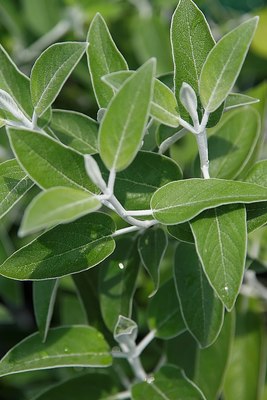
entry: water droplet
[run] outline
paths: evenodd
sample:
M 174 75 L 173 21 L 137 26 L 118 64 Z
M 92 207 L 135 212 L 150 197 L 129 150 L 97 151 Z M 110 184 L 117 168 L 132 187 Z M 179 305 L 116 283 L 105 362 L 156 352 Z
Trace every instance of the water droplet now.
M 148 384 L 149 384 L 153 383 L 155 379 L 153 375 L 149 375 L 151 376 L 148 376 L 146 380 Z
M 224 289 L 227 293 L 229 290 L 228 286 L 225 286 Z
M 64 352 L 67 353 L 69 351 L 68 348 L 64 348 Z
M 119 267 L 121 270 L 125 268 L 123 264 L 124 263 L 119 263 Z

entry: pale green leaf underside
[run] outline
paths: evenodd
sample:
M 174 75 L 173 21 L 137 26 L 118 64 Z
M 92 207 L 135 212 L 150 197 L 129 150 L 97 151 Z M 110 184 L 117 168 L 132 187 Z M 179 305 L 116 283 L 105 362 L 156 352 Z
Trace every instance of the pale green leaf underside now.
M 23 340 L 14 347 L 4 356 L 0 362 L 0 376 L 4 376 L 21 372 L 62 367 L 71 367 L 75 366 L 90 367 L 108 367 L 111 363 L 111 358 L 108 346 L 103 337 L 98 331 L 91 327 L 83 326 L 70 326 L 51 329 L 49 332 L 46 343 L 42 343 L 39 333 L 35 333 Z
M 154 87 L 154 92 L 151 104 L 150 113 L 151 117 L 164 124 L 173 127 L 178 127 L 179 124 L 178 119 L 179 115 L 177 111 L 177 102 L 174 93 L 164 84 L 159 80 L 155 78 Z M 119 71 L 105 76 L 101 79 L 117 91 L 121 86 L 128 78 L 134 74 L 134 71 Z
M 85 170 L 83 156 L 78 154 L 47 135 L 35 131 L 14 129 L 9 129 L 8 132 L 12 148 L 19 162 L 23 168 L 37 185 L 44 189 L 48 189 L 57 186 L 65 186 L 92 192 L 99 192 L 99 190 L 90 180 Z
M 211 51 L 208 56 L 201 72 L 199 87 L 201 100 L 204 107 L 208 112 L 215 111 L 223 102 L 231 90 L 235 82 L 240 71 L 256 28 L 258 20 L 257 16 L 243 23 L 235 29 L 223 37 L 215 46 Z
M 100 156 L 108 169 L 113 169 L 120 171 L 126 168 L 133 160 L 140 147 L 148 118 L 153 91 L 153 83 L 155 72 L 155 62 L 153 58 L 147 62 L 134 73 L 134 75 L 127 79 L 112 99 L 106 112 L 101 122 L 99 134 L 99 146 Z
M 0 196 L 0 219 L 14 206 L 33 185 L 32 181 L 31 181 L 27 175 L 21 168 L 15 159 L 6 161 L 0 164 L 0 185 L 1 189 Z
M 115 229 L 114 223 L 108 215 L 100 213 L 93 213 L 78 220 L 64 226 L 60 225 L 43 234 L 11 255 L 0 267 L 0 275 L 19 280 L 39 280 L 55 278 L 82 271 L 97 265 L 112 253 L 115 247 L 115 242 L 111 236 Z
M 205 400 L 202 394 L 196 386 L 192 382 L 188 380 L 183 372 L 179 368 L 170 365 L 166 365 L 153 375 L 152 382 L 144 382 L 138 383 L 133 386 L 131 390 L 133 400 L 142 400 L 146 399 L 153 400 Z
M 70 147 L 78 152 L 82 154 L 94 154 L 98 152 L 97 145 L 98 127 L 98 123 L 94 120 L 83 114 L 77 112 L 64 110 L 53 110 L 53 114 L 51 123 L 51 127 L 54 133 L 59 140 L 65 145 Z
M 225 111 L 242 106 L 253 104 L 259 102 L 259 99 L 243 94 L 237 93 L 231 93 L 227 96 L 225 104 Z
M 70 222 L 88 213 L 95 211 L 101 207 L 101 203 L 92 195 L 83 191 L 71 188 L 63 187 L 55 187 L 39 194 L 39 195 L 34 198 L 25 211 L 19 232 L 20 236 L 23 236 L 37 231 L 46 228 L 46 229 L 58 224 Z
M 196 216 L 201 212 L 207 209 L 213 208 L 221 205 L 235 203 L 253 203 L 267 200 L 267 189 L 258 185 L 243 182 L 217 179 L 199 179 L 193 178 L 169 183 L 156 191 L 151 200 L 151 207 L 154 217 L 160 222 L 169 225 L 181 223 L 189 220 Z
M 73 42 L 66 42 L 54 44 L 42 53 L 33 66 L 31 74 L 31 94 L 35 112 L 40 117 L 54 101 L 66 80 L 81 58 L 87 47 L 87 43 Z
M 101 79 L 102 76 L 117 71 L 128 69 L 127 63 L 117 48 L 111 36 L 107 26 L 102 17 L 98 12 L 91 23 L 88 33 L 87 40 L 89 43 L 87 54 L 89 69 L 94 91 L 99 107 L 106 108 L 114 94 L 114 90 L 108 87 Z
M 181 307 L 182 314 L 187 328 L 197 341 L 201 347 L 209 347 L 216 339 L 222 326 L 224 312 L 223 305 L 214 293 L 201 267 L 197 254 L 193 245 L 185 243 L 180 243 L 176 249 L 174 265 L 174 276 L 177 292 Z
M 197 251 L 207 278 L 217 294 L 228 310 L 232 309 L 239 292 L 243 277 L 245 266 L 247 236 L 246 225 L 246 212 L 243 205 L 227 205 L 222 207 L 216 208 L 203 212 L 198 218 L 191 222 L 191 226 L 195 241 Z

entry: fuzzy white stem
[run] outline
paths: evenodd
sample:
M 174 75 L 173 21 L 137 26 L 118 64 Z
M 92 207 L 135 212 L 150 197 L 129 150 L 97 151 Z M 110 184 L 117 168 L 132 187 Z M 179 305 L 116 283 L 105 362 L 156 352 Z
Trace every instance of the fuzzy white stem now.
M 184 128 L 182 129 L 170 137 L 163 141 L 159 147 L 158 153 L 160 154 L 164 154 L 168 149 L 169 147 L 175 143 L 185 135 L 187 130 Z
M 209 171 L 209 164 L 208 151 L 208 147 L 206 129 L 196 135 L 200 159 L 201 168 L 202 174 L 204 179 L 208 179 L 210 178 Z

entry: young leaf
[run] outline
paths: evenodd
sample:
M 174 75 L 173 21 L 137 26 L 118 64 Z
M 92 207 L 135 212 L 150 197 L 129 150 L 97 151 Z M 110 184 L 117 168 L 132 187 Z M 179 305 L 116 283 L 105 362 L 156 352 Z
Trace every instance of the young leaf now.
M 96 121 L 92 119 L 87 116 L 77 112 L 64 110 L 53 110 L 53 114 L 51 123 L 51 127 L 54 133 L 59 140 L 65 145 L 70 147 L 78 152 L 82 154 L 94 154 L 98 152 L 97 145 L 98 125 Z
M 147 316 L 149 326 L 151 330 L 156 330 L 155 336 L 159 338 L 168 340 L 180 334 L 186 330 L 183 319 L 181 314 L 180 307 L 175 288 L 173 279 L 171 279 L 158 288 L 157 292 L 149 302 Z
M 53 386 L 47 389 L 35 398 L 35 400 L 73 400 L 79 393 L 79 400 L 88 400 L 88 393 L 90 393 L 90 400 L 106 400 L 114 398 L 112 395 L 115 395 L 119 390 L 118 385 L 114 381 L 111 376 L 101 370 L 97 373 L 88 373 L 81 376 L 76 376 L 60 382 Z
M 111 358 L 108 346 L 100 332 L 91 327 L 83 326 L 70 326 L 51 329 L 49 332 L 46 343 L 42 343 L 39 333 L 34 333 L 23 340 L 14 347 L 4 356 L 0 362 L 0 376 L 3 376 L 22 372 L 63 367 L 72 367 L 76 366 L 83 367 L 108 367 L 111 363 Z
M 99 190 L 90 180 L 85 170 L 83 157 L 47 135 L 32 131 L 26 130 L 8 129 L 9 138 L 13 150 L 19 162 L 31 178 L 43 189 L 48 189 L 57 186 L 64 186 L 83 190 L 91 192 L 99 192 Z
M 134 75 L 127 80 L 113 98 L 101 122 L 99 136 L 99 148 L 101 157 L 108 169 L 113 169 L 120 171 L 126 168 L 133 160 L 140 147 L 143 137 L 145 128 L 148 118 L 153 91 L 153 86 L 155 71 L 155 60 L 151 59 L 136 71 Z
M 225 104 L 225 111 L 242 106 L 253 104 L 259 102 L 259 99 L 243 94 L 237 93 L 231 93 L 227 96 Z
M 54 44 L 44 51 L 36 61 L 32 69 L 31 76 L 31 95 L 35 113 L 40 117 L 55 100 L 65 82 L 83 55 L 87 47 L 87 43 L 71 42 L 66 42 L 62 43 L 58 43 Z
M 158 228 L 146 231 L 139 239 L 138 244 L 138 249 L 141 260 L 145 268 L 149 274 L 152 279 L 154 287 L 150 297 L 154 295 L 157 291 L 159 287 L 160 279 L 160 265 L 164 257 L 168 242 L 167 236 L 163 230 Z
M 198 349 L 197 353 L 194 376 L 194 381 L 202 391 L 207 400 L 212 400 L 217 399 L 220 391 L 221 391 L 225 374 L 227 369 L 232 347 L 232 343 L 234 338 L 235 324 L 235 314 L 233 313 L 226 313 L 223 326 L 217 340 L 209 347 L 205 349 Z M 216 360 L 216 368 L 214 368 L 214 360 Z M 208 375 L 209 379 L 206 379 Z
M 201 213 L 202 211 L 225 204 L 238 203 L 252 203 L 267 200 L 267 189 L 258 185 L 250 183 L 235 181 L 215 179 L 188 179 L 169 183 L 157 190 L 152 197 L 151 202 L 151 207 L 154 217 L 160 222 L 169 225 L 181 223 L 189 220 Z
M 215 341 L 219 334 L 223 323 L 223 316 L 224 312 L 222 304 L 214 293 L 207 279 L 204 274 L 198 258 L 197 254 L 193 245 L 185 243 L 181 243 L 177 247 L 175 255 L 174 268 L 174 275 L 175 283 L 183 317 L 186 326 L 190 332 L 197 341 L 201 347 L 208 347 Z
M 260 120 L 258 112 L 251 107 L 240 108 L 229 113 L 222 119 L 221 123 L 211 130 L 208 141 L 210 164 L 210 175 L 215 178 L 228 179 L 234 179 L 238 177 L 246 167 L 256 147 L 260 134 Z
M 105 262 L 100 269 L 99 281 L 100 304 L 102 315 L 107 327 L 113 332 L 118 319 L 120 315 L 131 318 L 133 297 L 136 289 L 136 283 L 140 262 L 135 244 L 131 239 L 125 238 L 120 238 L 116 244 L 116 249 L 112 257 Z
M 163 83 L 159 80 L 155 78 L 154 87 L 154 91 L 152 100 L 151 104 L 150 115 L 156 120 L 168 126 L 175 127 L 179 125 L 178 119 L 179 115 L 177 111 L 177 102 L 175 97 L 172 91 Z M 115 90 L 117 91 L 128 78 L 134 74 L 134 71 L 118 71 L 105 76 L 101 79 L 105 82 Z
M 229 205 L 218 208 L 205 211 L 197 218 L 191 222 L 191 226 L 195 241 L 197 252 L 206 275 L 211 285 L 214 289 L 218 296 L 229 311 L 232 309 L 238 294 L 242 282 L 245 266 L 247 236 L 246 227 L 246 214 L 244 206 L 240 205 Z
M 36 321 L 43 344 L 46 341 L 48 330 L 49 329 L 54 307 L 57 292 L 59 281 L 58 279 L 52 279 L 50 280 L 42 281 L 38 282 L 34 282 L 33 287 L 33 296 L 34 312 Z
M 30 179 L 27 175 L 21 168 L 15 159 L 6 161 L 0 164 L 0 185 L 1 189 L 0 196 L 0 218 L 2 218 L 28 191 L 33 185 L 32 181 Z
M 95 196 L 80 190 L 64 187 L 55 187 L 42 192 L 34 198 L 25 211 L 19 232 L 20 236 L 24 236 L 30 233 L 38 231 L 45 228 L 49 228 L 55 225 L 73 221 L 82 216 L 97 210 L 101 207 L 101 203 Z
M 115 243 L 111 236 L 115 229 L 113 221 L 108 215 L 100 213 L 94 213 L 64 226 L 58 226 L 43 234 L 11 255 L 0 267 L 0 275 L 19 280 L 41 280 L 55 278 L 82 271 L 97 265 L 112 253 L 115 247 Z
M 233 87 L 244 61 L 257 26 L 258 17 L 254 17 L 244 22 L 221 39 L 210 52 L 201 71 L 199 86 L 201 101 L 207 112 L 215 111 L 223 102 Z
M 104 82 L 102 82 L 101 77 L 115 71 L 126 70 L 128 69 L 127 63 L 117 48 L 109 32 L 107 25 L 101 15 L 98 12 L 91 23 L 88 33 L 87 40 L 89 44 L 87 51 L 88 65 L 95 94 L 99 107 L 105 108 L 113 97 L 114 91 L 110 88 L 106 86 Z
M 215 43 L 207 22 L 203 14 L 192 0 L 180 0 L 172 18 L 171 29 L 171 40 L 174 65 L 174 76 L 175 94 L 178 101 L 181 117 L 188 120 L 189 115 L 183 106 L 180 100 L 180 91 L 181 87 L 184 82 L 190 85 L 198 96 L 199 92 L 199 80 L 202 67 L 208 55 Z
M 187 379 L 184 373 L 178 368 L 171 365 L 167 365 L 162 367 L 159 371 L 154 374 L 150 381 L 134 384 L 131 389 L 132 395 L 132 399 L 135 400 L 153 399 L 154 400 L 176 400 L 180 399 L 185 400 L 205 400 L 203 395 L 193 382 Z

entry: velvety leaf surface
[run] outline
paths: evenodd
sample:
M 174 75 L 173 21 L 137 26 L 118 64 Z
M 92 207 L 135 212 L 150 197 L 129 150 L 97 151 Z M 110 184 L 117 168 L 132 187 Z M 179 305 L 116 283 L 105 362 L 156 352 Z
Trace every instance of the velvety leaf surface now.
M 79 395 L 79 400 L 88 400 L 88 394 L 90 394 L 90 400 L 106 400 L 110 399 L 111 395 L 117 393 L 118 389 L 116 384 L 112 378 L 107 374 L 102 371 L 98 373 L 91 373 L 66 380 L 46 390 L 40 395 L 35 398 L 35 400 L 72 400 L 77 397 L 77 392 Z
M 31 73 L 31 94 L 35 112 L 40 117 L 54 101 L 68 77 L 79 61 L 87 48 L 87 43 L 71 42 L 65 42 L 63 43 L 57 43 L 52 45 L 42 53 L 33 66 Z
M 26 280 L 41 280 L 54 278 L 78 272 L 92 267 L 98 264 L 114 251 L 115 243 L 111 236 L 115 229 L 113 221 L 108 215 L 100 213 L 94 213 L 64 226 L 58 226 L 43 234 L 35 239 L 30 243 L 11 255 L 0 267 L 0 274 L 13 279 Z
M 125 169 L 133 160 L 140 147 L 143 137 L 145 128 L 148 118 L 153 92 L 153 86 L 155 71 L 155 60 L 151 59 L 136 71 L 133 76 L 126 80 L 119 90 L 112 99 L 100 125 L 99 138 L 99 149 L 101 158 L 108 169 L 114 169 L 118 171 Z
M 228 113 L 222 120 L 220 124 L 213 128 L 210 133 L 211 135 L 208 140 L 210 165 L 210 176 L 214 178 L 229 179 L 234 179 L 240 175 L 249 161 L 256 147 L 260 132 L 260 121 L 259 114 L 251 107 L 246 107 Z
M 143 235 L 139 237 L 138 245 L 138 249 L 139 253 L 142 263 L 150 276 L 153 282 L 154 288 L 150 296 L 153 296 L 157 291 L 159 287 L 160 279 L 160 265 L 162 261 L 165 254 L 168 243 L 167 236 L 163 230 L 159 228 L 156 228 L 145 231 Z
M 54 133 L 61 142 L 82 154 L 94 154 L 98 152 L 97 145 L 98 125 L 96 121 L 83 114 L 77 112 L 64 110 L 53 110 L 53 115 L 51 123 L 51 127 Z
M 33 287 L 33 296 L 34 312 L 36 321 L 42 341 L 45 342 L 47 337 L 48 330 L 50 326 L 50 322 L 52 317 L 57 292 L 59 281 L 58 279 L 52 279 L 50 280 L 34 282 Z
M 148 323 L 151 330 L 156 330 L 155 336 L 162 339 L 169 339 L 176 336 L 186 330 L 180 309 L 180 305 L 178 299 L 173 279 L 172 278 L 159 287 L 159 289 L 157 292 L 149 302 L 148 311 L 147 313 Z
M 15 159 L 11 159 L 0 164 L 0 184 L 1 188 L 0 197 L 0 219 L 14 206 L 33 185 L 32 181 L 30 179 L 27 175 L 21 168 Z
M 97 210 L 101 207 L 101 203 L 92 195 L 83 191 L 65 187 L 55 187 L 42 192 L 34 198 L 25 211 L 19 232 L 21 236 L 47 228 L 51 227 L 58 224 L 70 222 L 82 216 Z
M 136 283 L 140 262 L 135 243 L 131 239 L 125 238 L 121 238 L 116 241 L 116 249 L 111 258 L 106 260 L 106 262 L 100 267 L 99 282 L 100 305 L 103 318 L 108 328 L 113 332 L 118 319 L 119 315 L 130 318 L 132 314 L 132 306 L 133 298 L 136 288 Z
M 259 100 L 255 98 L 244 94 L 236 93 L 231 93 L 227 96 L 225 104 L 225 111 L 227 111 L 234 108 L 242 106 L 247 105 L 253 104 L 259 102 Z
M 201 347 L 206 347 L 212 344 L 216 339 L 222 326 L 224 310 L 222 304 L 215 294 L 208 281 L 203 271 L 194 246 L 186 243 L 182 243 L 177 246 L 175 255 L 174 268 L 174 276 L 177 293 L 180 303 L 182 315 L 186 326 L 190 332 L 198 342 Z
M 9 136 L 12 148 L 19 162 L 31 178 L 43 189 L 48 189 L 57 186 L 63 186 L 95 192 L 100 192 L 90 180 L 85 170 L 83 157 L 70 149 L 61 144 L 47 135 L 32 131 L 26 130 L 8 129 Z
M 154 92 L 151 104 L 150 114 L 153 118 L 162 123 L 172 127 L 177 127 L 179 124 L 178 119 L 179 115 L 177 111 L 177 102 L 174 93 L 163 83 L 159 80 L 155 78 L 154 87 Z M 117 91 L 121 86 L 128 78 L 134 74 L 134 71 L 120 71 L 108 75 L 103 77 L 103 80 L 108 84 Z
M 117 48 L 109 32 L 107 25 L 101 15 L 98 12 L 91 23 L 88 33 L 87 40 L 89 44 L 87 51 L 89 69 L 94 91 L 99 107 L 106 108 L 114 94 L 114 90 L 108 87 L 101 79 L 101 77 L 113 72 L 128 69 L 127 63 Z
M 204 64 L 201 72 L 199 85 L 201 101 L 205 109 L 209 112 L 215 111 L 223 102 L 232 89 L 235 82 L 240 71 L 257 26 L 258 18 L 257 16 L 246 21 L 230 32 L 221 39 L 210 52 Z
M 203 396 L 196 386 L 186 378 L 183 372 L 178 368 L 174 366 L 168 365 L 163 367 L 151 378 L 151 382 L 146 382 L 138 383 L 133 386 L 131 391 L 133 400 L 143 400 L 145 399 L 154 400 L 204 400 Z
M 246 225 L 246 216 L 245 207 L 241 205 L 230 205 L 212 209 L 204 212 L 197 218 L 191 222 L 191 226 L 195 241 L 197 252 L 208 280 L 221 300 L 229 311 L 231 310 L 237 297 L 242 282 L 245 266 L 247 236 Z
M 70 326 L 51 329 L 49 332 L 46 343 L 42 343 L 39 333 L 34 333 L 23 340 L 14 347 L 4 356 L 0 362 L 0 376 L 12 374 L 27 371 L 72 366 L 95 367 L 108 367 L 111 363 L 111 358 L 108 346 L 101 333 L 91 327 L 83 326 Z
M 152 197 L 151 202 L 151 207 L 154 217 L 160 222 L 164 224 L 176 224 L 184 222 L 191 219 L 206 209 L 214 208 L 220 205 L 234 203 L 252 203 L 267 200 L 267 189 L 254 184 L 236 181 L 213 179 L 188 179 L 170 183 L 157 190 Z

